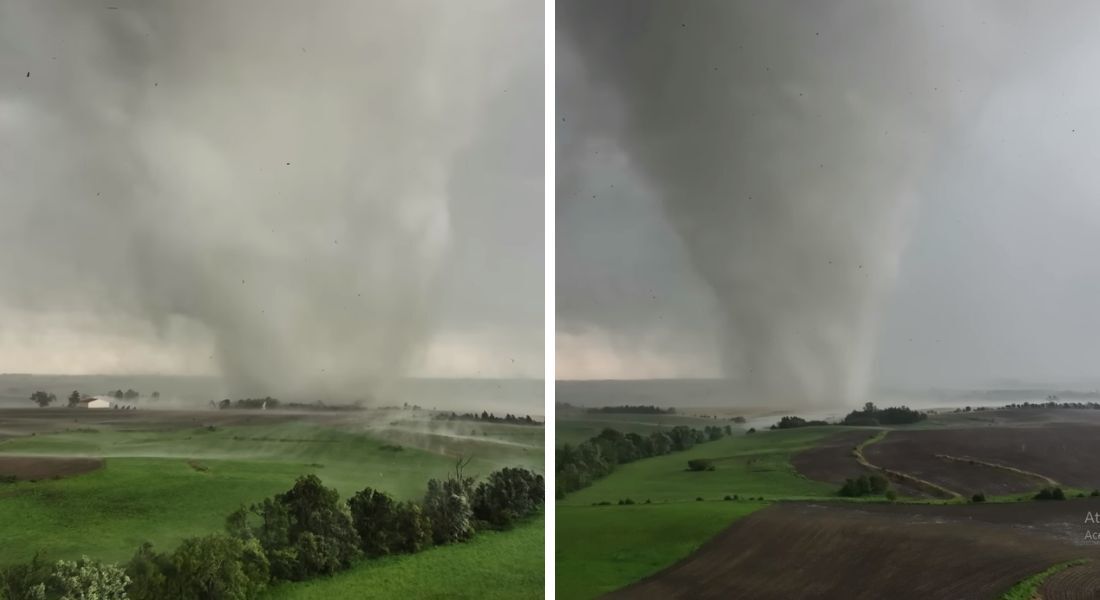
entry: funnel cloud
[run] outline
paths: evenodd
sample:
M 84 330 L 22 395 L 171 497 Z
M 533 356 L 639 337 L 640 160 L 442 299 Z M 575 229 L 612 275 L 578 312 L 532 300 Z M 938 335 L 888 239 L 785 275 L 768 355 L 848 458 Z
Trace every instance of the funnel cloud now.
M 648 256 L 617 290 L 597 302 L 583 282 L 594 267 L 564 258 L 559 279 L 560 334 L 617 339 L 618 346 L 665 347 L 667 362 L 689 367 L 714 354 L 720 357 L 713 375 L 729 378 L 743 401 L 787 406 L 855 404 L 864 401 L 874 381 L 882 314 L 899 277 L 903 256 L 917 223 L 930 175 L 942 168 L 938 157 L 981 112 L 995 90 L 1020 70 L 1044 64 L 1068 40 L 1085 38 L 1084 29 L 1073 23 L 1094 10 L 1072 2 L 1059 14 L 1031 12 L 1026 5 L 997 3 L 749 2 L 673 2 L 655 1 L 565 2 L 559 6 L 559 109 L 559 222 L 622 215 L 610 238 L 635 244 L 625 251 Z M 591 236 L 597 226 L 585 223 L 572 233 L 559 224 L 559 249 L 575 238 L 591 250 L 590 264 L 613 251 Z M 651 229 L 656 218 L 664 224 L 664 232 L 630 238 L 630 223 Z M 691 274 L 659 274 L 658 260 Z M 598 160 L 608 172 L 593 175 Z
M 331 2 L 242 2 L 0 2 L 0 174 L 0 309 L 4 360 L 29 370 L 18 349 L 35 348 L 54 372 L 107 369 L 219 373 L 234 394 L 365 398 L 389 380 L 421 372 L 454 376 L 532 376 L 541 370 L 541 276 L 527 274 L 541 266 L 541 7 L 497 1 Z M 509 259 L 485 258 L 486 249 L 519 238 Z M 122 364 L 88 359 L 98 354 L 121 357 Z

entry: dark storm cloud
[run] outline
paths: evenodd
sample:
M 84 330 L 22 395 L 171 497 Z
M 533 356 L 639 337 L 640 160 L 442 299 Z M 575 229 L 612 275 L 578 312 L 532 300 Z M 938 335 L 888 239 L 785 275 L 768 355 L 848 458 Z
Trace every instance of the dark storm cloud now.
M 591 254 L 559 266 L 560 330 L 573 333 L 592 330 L 636 344 L 653 334 L 655 310 L 647 300 L 665 299 L 660 312 L 679 314 L 681 333 L 705 348 L 711 323 L 719 323 L 723 375 L 741 381 L 750 400 L 793 404 L 859 401 L 871 383 L 883 304 L 893 286 L 928 177 L 939 165 L 939 154 L 980 111 L 1000 84 L 1061 54 L 1071 39 L 1082 39 L 1091 8 L 1082 3 L 1059 3 L 1060 12 L 1021 3 L 984 3 L 570 1 L 559 5 L 559 45 L 573 56 L 559 65 L 559 249 L 581 241 Z M 639 256 L 637 273 L 622 273 L 618 291 L 592 284 L 591 275 L 623 255 Z M 627 158 L 607 159 L 609 144 Z M 634 202 L 631 209 L 610 211 L 609 206 Z M 585 222 L 572 233 L 564 224 Z M 632 235 L 639 229 L 653 230 L 653 235 Z M 633 247 L 611 248 L 626 239 Z

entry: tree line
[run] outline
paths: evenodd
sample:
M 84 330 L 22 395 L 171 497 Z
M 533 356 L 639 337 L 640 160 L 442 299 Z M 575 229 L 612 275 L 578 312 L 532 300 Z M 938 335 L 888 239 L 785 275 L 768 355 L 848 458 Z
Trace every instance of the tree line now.
M 528 414 L 522 417 L 508 413 L 503 417 L 498 417 L 491 413 L 484 411 L 480 414 L 476 413 L 457 413 L 453 411 L 449 413 L 438 413 L 433 416 L 433 420 L 460 421 L 468 421 L 483 422 L 505 424 L 538 426 L 542 426 L 543 422 L 533 419 Z
M 867 402 L 862 410 L 855 410 L 850 413 L 838 424 L 852 426 L 868 426 L 912 424 L 927 419 L 926 413 L 910 409 L 905 406 L 884 408 L 880 409 L 871 402 Z M 776 423 L 770 426 L 771 430 L 796 428 L 812 426 L 825 426 L 831 424 L 823 420 L 808 420 L 795 416 L 784 416 Z
M 626 434 L 607 427 L 598 435 L 576 445 L 566 444 L 556 451 L 556 497 L 560 499 L 569 493 L 586 487 L 596 480 L 609 474 L 619 465 L 641 459 L 690 449 L 696 444 L 719 439 L 732 433 L 731 426 L 708 426 L 700 430 L 684 426 L 677 426 L 665 431 L 659 431 L 644 435 L 632 432 Z
M 41 408 L 45 408 L 57 401 L 57 395 L 38 390 L 30 394 L 30 400 Z M 105 395 L 118 400 L 133 400 L 140 397 L 140 393 L 132 389 L 124 391 L 120 390 L 110 391 Z M 84 397 L 79 391 L 75 390 L 67 397 L 67 406 L 70 408 L 78 407 L 81 401 Z M 153 391 L 150 397 L 155 400 L 160 398 L 159 392 Z
M 36 555 L 32 561 L 0 570 L 0 600 L 64 600 L 80 598 L 103 600 L 243 600 L 255 598 L 270 585 L 285 581 L 300 581 L 348 569 L 362 559 L 418 552 L 428 547 L 468 541 L 480 530 L 509 528 L 517 521 L 537 513 L 543 502 L 544 477 L 524 468 L 507 468 L 493 472 L 482 483 L 463 475 L 461 460 L 450 477 L 430 480 L 422 501 L 397 501 L 383 491 L 364 488 L 342 503 L 336 489 L 325 487 L 316 475 L 299 476 L 292 489 L 231 513 L 226 520 L 224 533 L 188 538 L 171 552 L 158 552 L 149 542 L 142 545 L 125 565 L 108 564 L 85 557 L 77 561 L 49 562 Z
M 607 406 L 596 408 L 587 409 L 587 413 L 598 414 L 675 414 L 675 408 L 663 409 L 657 406 L 651 405 L 622 405 L 618 406 Z

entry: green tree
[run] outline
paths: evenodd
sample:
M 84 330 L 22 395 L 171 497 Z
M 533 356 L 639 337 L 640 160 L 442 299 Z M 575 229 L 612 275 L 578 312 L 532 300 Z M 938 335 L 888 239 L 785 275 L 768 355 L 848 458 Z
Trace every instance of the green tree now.
M 56 395 L 42 391 L 36 391 L 30 397 L 31 401 L 35 403 L 40 407 L 44 408 L 56 401 Z
M 424 510 L 431 524 L 433 542 L 438 545 L 466 541 L 473 535 L 472 510 L 469 498 L 469 491 L 472 481 L 459 476 L 448 478 L 442 481 L 433 479 L 428 482 L 428 488 L 423 502 Z
M 299 477 L 291 490 L 252 506 L 248 512 L 258 517 L 259 523 L 254 527 L 249 525 L 249 515 L 241 509 L 227 519 L 227 530 L 238 539 L 247 541 L 254 538 L 266 554 L 272 576 L 277 579 L 300 580 L 315 574 L 328 574 L 350 566 L 351 561 L 359 555 L 359 538 L 345 506 L 341 504 L 336 490 L 324 487 L 315 474 Z
M 211 535 L 186 539 L 171 555 L 170 568 L 165 577 L 162 598 L 171 598 L 181 600 L 249 600 L 255 598 L 266 587 L 269 577 L 268 562 L 257 540 L 244 541 L 222 535 Z
M 165 597 L 166 573 L 173 572 L 170 557 L 156 552 L 151 543 L 146 542 L 141 545 L 127 564 L 125 574 L 131 579 L 126 591 L 132 600 L 156 600 Z
M 431 544 L 431 537 L 432 529 L 430 520 L 418 503 L 411 501 L 406 501 L 398 504 L 395 508 L 395 519 L 397 535 L 397 543 L 391 550 L 396 553 L 413 553 L 418 552 Z
M 511 526 L 515 520 L 528 516 L 536 512 L 543 502 L 544 494 L 544 482 L 542 476 L 529 470 L 521 468 L 505 468 L 490 474 L 486 481 L 480 483 L 474 493 L 473 506 L 474 517 L 497 528 L 505 528 Z
M 390 554 L 399 543 L 399 536 L 396 510 L 397 506 L 391 497 L 383 492 L 367 487 L 348 499 L 348 506 L 354 526 L 359 536 L 361 549 L 367 556 L 374 557 Z
M 68 408 L 74 408 L 79 406 L 80 401 L 81 397 L 78 391 L 74 390 L 68 398 Z
M 7 600 L 46 600 L 46 583 L 53 568 L 37 554 L 29 563 L 16 564 L 0 570 L 0 599 Z
M 126 586 L 130 581 L 123 569 L 116 565 L 100 563 L 85 556 L 76 561 L 57 561 L 46 585 L 48 598 L 55 598 L 59 600 L 127 600 Z

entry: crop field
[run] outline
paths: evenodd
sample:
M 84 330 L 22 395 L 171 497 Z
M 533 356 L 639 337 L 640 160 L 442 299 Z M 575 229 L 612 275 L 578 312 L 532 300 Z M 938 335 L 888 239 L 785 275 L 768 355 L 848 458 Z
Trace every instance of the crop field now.
M 300 475 L 314 473 L 345 497 L 369 485 L 405 500 L 422 498 L 429 478 L 442 478 L 453 471 L 458 456 L 472 458 L 464 473 L 479 477 L 504 466 L 520 466 L 542 471 L 542 427 L 495 424 L 437 422 L 399 411 L 368 411 L 352 413 L 286 413 L 282 411 L 114 411 L 9 409 L 1 411 L 0 476 L 9 470 L 21 480 L 0 486 L 0 551 L 0 566 L 30 559 L 37 550 L 52 559 L 88 555 L 107 561 L 126 561 L 144 540 L 165 551 L 174 547 L 184 538 L 223 530 L 226 515 L 241 506 L 287 490 Z M 491 547 L 519 544 L 542 557 L 541 528 L 528 526 L 491 537 L 490 546 L 463 559 L 461 550 L 444 549 L 459 561 L 492 555 L 504 560 L 506 552 L 493 553 Z M 398 572 L 421 558 L 420 554 L 386 563 L 386 568 Z M 377 568 L 372 562 L 344 575 L 350 578 Z M 541 591 L 541 558 L 537 587 Z
M 1095 599 L 1100 588 L 1100 561 L 1094 560 L 1081 563 L 1070 564 L 1039 581 L 1038 590 L 1040 597 L 1044 600 L 1084 600 Z M 1016 600 L 1012 598 L 1007 600 Z
M 1044 486 L 1044 481 L 1033 476 L 1023 475 L 1021 471 L 1048 478 L 1066 486 L 1089 489 L 1100 487 L 1100 471 L 1096 468 L 1095 457 L 1100 455 L 1100 425 L 1065 423 L 1051 423 L 1043 425 L 1024 427 L 990 427 L 978 429 L 952 429 L 891 432 L 883 441 L 868 446 L 865 454 L 872 463 L 916 475 L 967 495 L 980 491 L 996 494 L 1023 492 Z M 997 465 L 1017 470 L 992 467 L 987 465 Z

